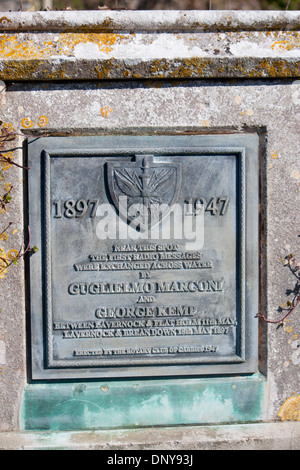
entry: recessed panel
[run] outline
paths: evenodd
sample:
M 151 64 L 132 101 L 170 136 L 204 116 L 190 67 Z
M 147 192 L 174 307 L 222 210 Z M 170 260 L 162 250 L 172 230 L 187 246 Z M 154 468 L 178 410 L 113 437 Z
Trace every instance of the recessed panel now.
M 29 212 L 32 243 L 40 250 L 30 258 L 32 374 L 34 379 L 201 375 L 255 372 L 257 367 L 257 335 L 255 315 L 257 311 L 258 218 L 257 135 L 221 136 L 131 137 L 43 138 L 29 142 Z

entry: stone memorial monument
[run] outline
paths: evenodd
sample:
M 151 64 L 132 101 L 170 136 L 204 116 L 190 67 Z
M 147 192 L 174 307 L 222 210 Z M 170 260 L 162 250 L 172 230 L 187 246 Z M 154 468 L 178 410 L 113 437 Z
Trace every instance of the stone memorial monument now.
M 128 11 L 4 13 L 0 20 L 1 120 L 0 152 L 1 176 L 0 276 L 1 290 L 0 371 L 1 375 L 0 448 L 5 449 L 222 449 L 298 449 L 300 433 L 299 350 L 299 235 L 296 222 L 299 202 L 300 20 L 299 12 L 169 11 Z

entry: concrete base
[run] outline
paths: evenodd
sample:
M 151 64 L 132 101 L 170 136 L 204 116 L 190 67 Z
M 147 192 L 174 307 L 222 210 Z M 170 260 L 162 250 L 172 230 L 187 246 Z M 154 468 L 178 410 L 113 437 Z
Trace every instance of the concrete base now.
M 268 423 L 216 426 L 194 426 L 159 428 L 155 427 L 130 430 L 81 432 L 25 432 L 21 433 L 15 432 L 0 433 L 0 450 L 129 450 L 151 450 L 181 451 L 188 450 L 192 451 L 201 450 L 300 450 L 300 424 L 295 422 L 275 422 Z

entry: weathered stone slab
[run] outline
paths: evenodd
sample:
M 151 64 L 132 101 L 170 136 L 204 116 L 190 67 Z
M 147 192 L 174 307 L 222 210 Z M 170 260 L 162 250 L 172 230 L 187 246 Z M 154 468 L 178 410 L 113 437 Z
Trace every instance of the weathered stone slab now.
M 299 130 L 300 110 L 298 70 L 298 12 L 199 12 L 185 14 L 173 12 L 107 12 L 103 15 L 82 13 L 82 28 L 76 12 L 8 16 L 2 20 L 2 77 L 10 80 L 1 84 L 0 104 L 3 127 L 16 131 L 20 135 L 17 147 L 26 149 L 27 137 L 82 136 L 166 136 L 171 140 L 177 136 L 243 136 L 257 134 L 259 144 L 259 258 L 259 312 L 279 324 L 272 325 L 257 317 L 259 365 L 257 374 L 214 377 L 177 378 L 168 377 L 120 379 L 109 377 L 86 380 L 82 377 L 65 382 L 54 379 L 51 383 L 31 383 L 31 362 L 25 363 L 31 347 L 28 328 L 30 321 L 28 298 L 28 270 L 24 274 L 22 262 L 12 267 L 1 281 L 0 350 L 1 430 L 37 429 L 43 424 L 46 430 L 94 428 L 153 425 L 166 426 L 178 423 L 220 423 L 220 419 L 232 423 L 246 421 L 278 421 L 274 426 L 263 424 L 264 433 L 253 423 L 240 441 L 233 440 L 235 425 L 231 424 L 229 440 L 242 448 L 250 434 L 253 446 L 266 445 L 265 434 L 267 428 L 274 434 L 267 444 L 275 448 L 294 441 L 284 434 L 285 422 L 299 419 L 299 316 L 296 309 L 284 322 L 279 323 L 295 294 L 295 278 L 283 260 L 291 252 L 298 261 L 299 235 L 296 222 L 299 193 Z M 11 220 L 18 230 L 12 239 L 22 248 L 24 226 L 25 244 L 28 237 L 26 196 L 27 172 L 14 167 L 5 172 L 14 187 L 13 198 L 4 217 L 8 224 Z M 7 142 L 5 150 L 14 153 L 14 162 L 22 164 L 21 152 Z M 139 405 L 144 412 L 137 421 L 126 413 L 129 409 L 135 414 Z M 39 251 L 30 257 L 33 264 L 44 251 L 44 244 L 38 243 Z M 94 66 L 98 67 L 99 76 L 122 78 L 122 80 L 97 80 Z M 213 431 L 224 437 L 229 428 L 220 424 Z M 104 29 L 105 19 L 114 17 L 114 29 Z M 52 446 L 59 439 L 57 433 L 49 433 L 47 438 Z M 78 435 L 73 430 L 62 444 L 66 446 Z M 196 29 L 189 29 L 197 16 L 203 19 Z M 1 249 L 9 250 L 10 239 L 1 241 Z M 34 446 L 34 439 L 26 442 L 26 436 L 18 434 L 22 441 Z M 122 395 L 123 399 L 116 414 L 115 403 Z M 37 177 L 34 191 L 40 191 L 40 181 Z M 205 59 L 209 59 L 205 68 L 198 67 Z M 204 404 L 209 394 L 211 407 Z M 149 447 L 155 440 L 152 434 L 149 438 Z M 153 402 L 159 414 L 153 415 Z M 80 433 L 83 439 L 88 439 L 88 433 Z M 214 79 L 227 75 L 230 80 Z M 25 181 L 25 200 L 21 191 Z M 37 315 L 42 315 L 42 308 L 37 307 Z M 51 209 L 59 211 L 59 203 Z M 118 441 L 114 435 L 111 445 Z M 77 207 L 84 210 L 82 201 Z M 118 35 L 126 37 L 122 43 Z M 142 79 L 150 75 L 154 80 Z M 216 440 L 207 445 L 218 445 Z M 63 330 L 56 330 L 57 337 Z M 22 26 L 16 19 L 22 18 Z

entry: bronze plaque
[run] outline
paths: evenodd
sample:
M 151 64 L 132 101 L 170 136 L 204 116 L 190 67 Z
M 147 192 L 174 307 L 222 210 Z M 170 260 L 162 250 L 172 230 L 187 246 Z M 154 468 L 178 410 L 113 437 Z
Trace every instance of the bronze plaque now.
M 254 133 L 217 136 L 126 136 L 43 138 L 31 140 L 28 145 L 29 165 L 29 220 L 32 242 L 40 250 L 30 260 L 31 346 L 33 379 L 55 379 L 252 373 L 257 370 L 257 321 L 255 317 L 258 309 L 258 137 Z

